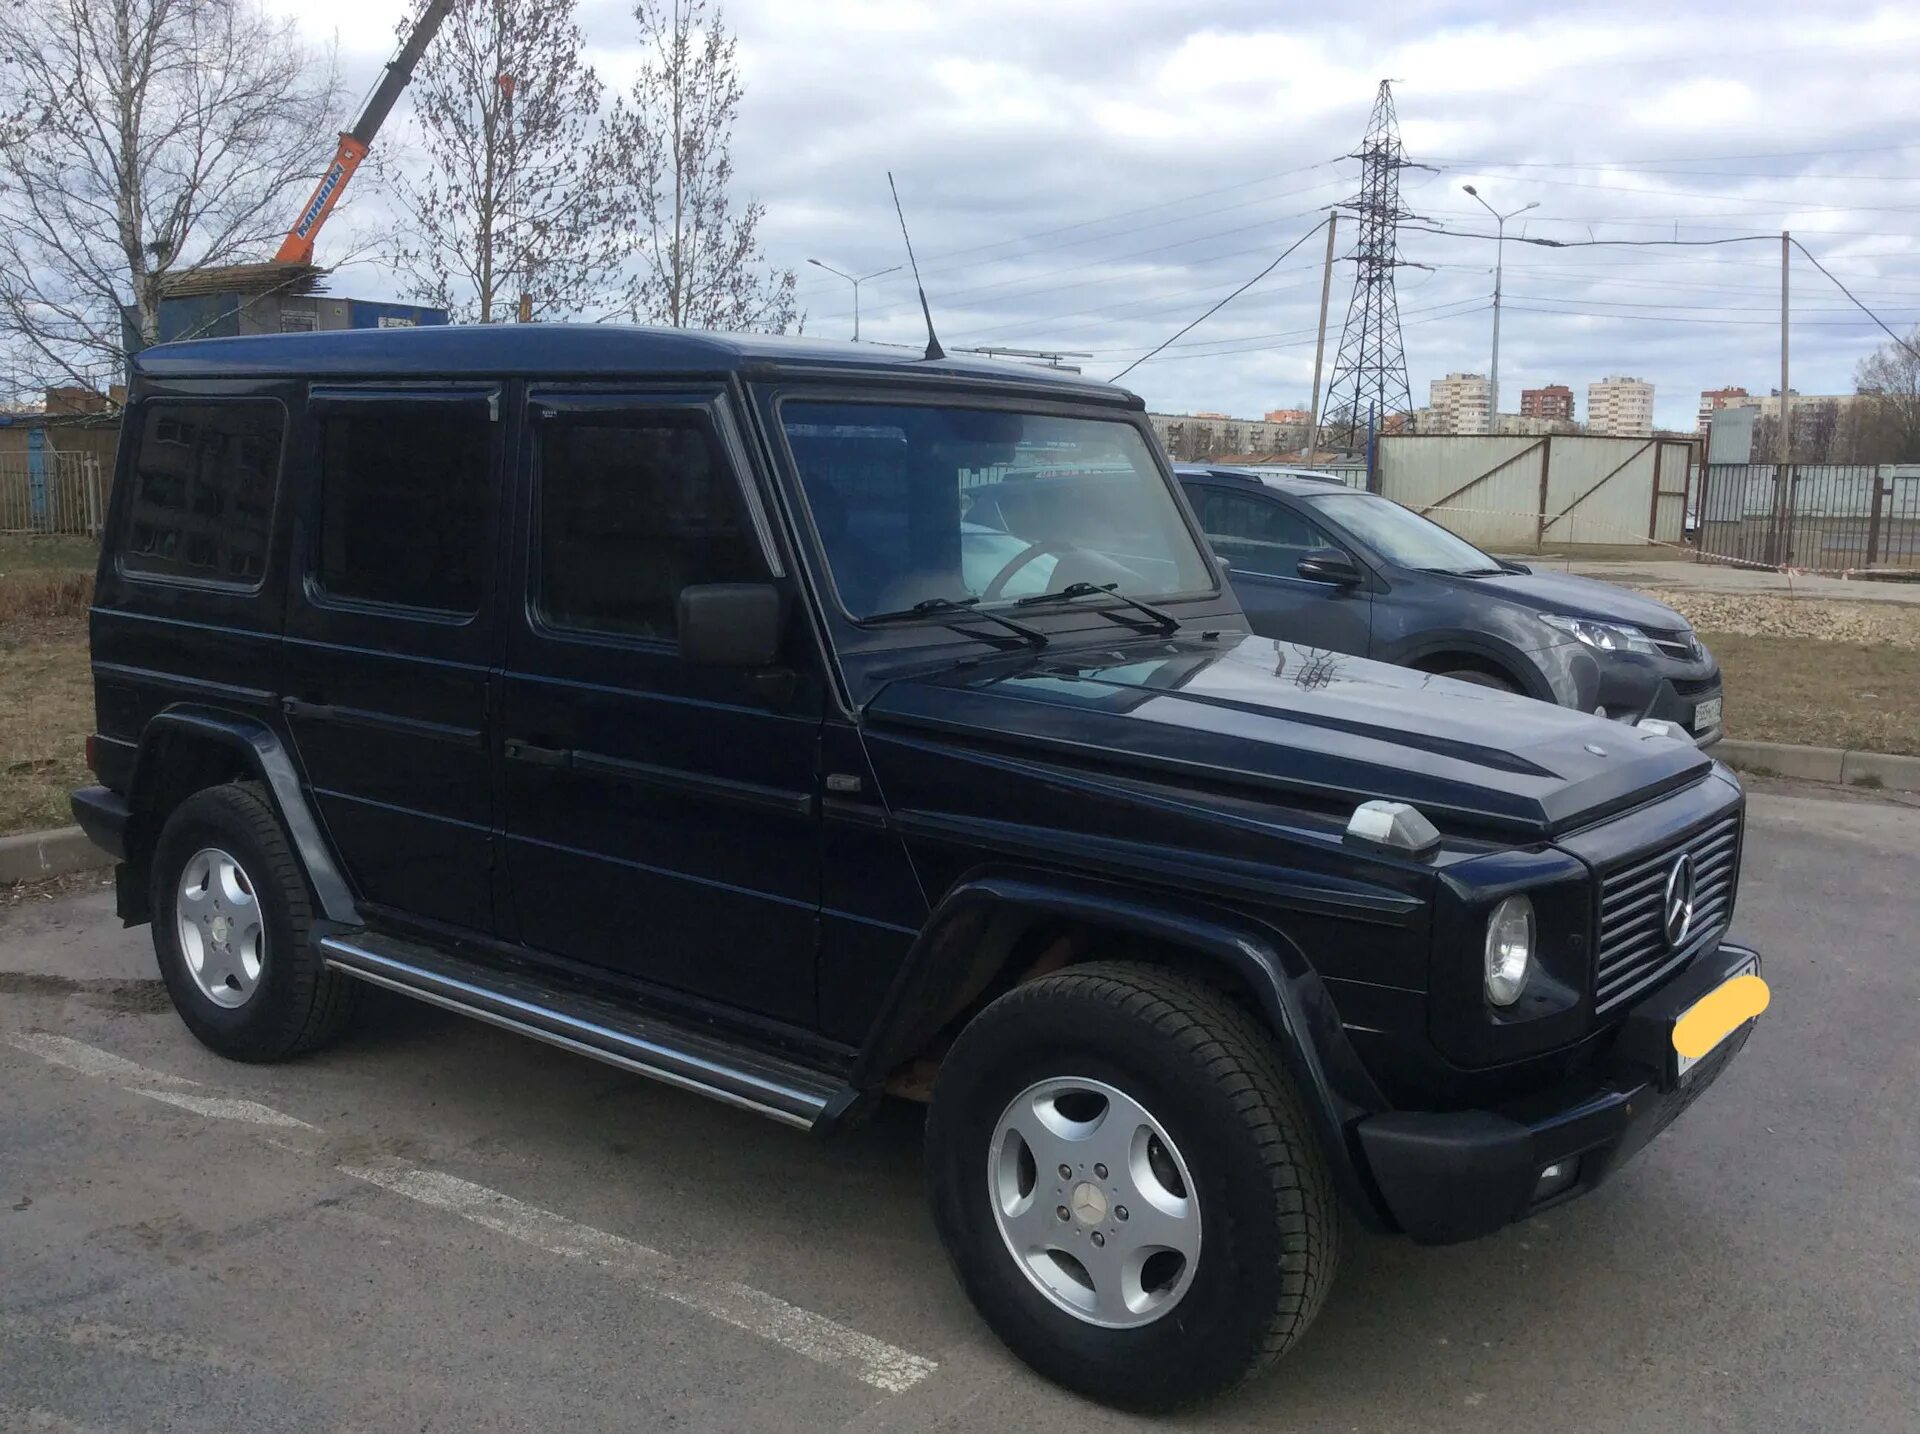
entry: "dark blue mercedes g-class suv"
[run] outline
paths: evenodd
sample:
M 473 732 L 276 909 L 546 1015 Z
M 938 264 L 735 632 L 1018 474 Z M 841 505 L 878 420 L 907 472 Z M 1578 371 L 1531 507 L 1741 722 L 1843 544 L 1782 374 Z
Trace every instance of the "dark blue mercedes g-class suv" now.
M 73 798 L 81 825 L 117 856 L 121 915 L 152 924 L 160 971 L 186 1026 L 224 1056 L 267 1062 L 337 1036 L 370 982 L 809 1129 L 833 1129 L 888 1092 L 923 1100 L 932 1209 L 961 1283 L 1008 1345 L 1055 1380 L 1120 1406 L 1166 1408 L 1229 1387 L 1286 1351 L 1314 1317 L 1335 1274 L 1342 1216 L 1430 1243 L 1480 1235 L 1594 1187 L 1719 1076 L 1767 1000 L 1754 953 L 1725 944 L 1741 860 L 1743 796 L 1732 775 L 1685 740 L 1422 673 L 1251 635 L 1131 394 L 1039 370 L 810 342 L 604 327 L 494 326 L 224 339 L 155 347 L 136 359 L 92 623 L 98 784 Z

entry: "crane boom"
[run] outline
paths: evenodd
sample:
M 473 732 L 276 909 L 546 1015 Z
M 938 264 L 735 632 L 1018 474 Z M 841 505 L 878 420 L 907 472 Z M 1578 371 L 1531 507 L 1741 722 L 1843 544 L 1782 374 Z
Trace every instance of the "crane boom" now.
M 334 158 L 281 244 L 275 262 L 311 265 L 317 236 L 368 151 L 376 135 L 411 78 L 415 66 L 431 42 L 456 0 L 428 0 L 413 28 L 386 69 L 353 128 L 341 134 Z

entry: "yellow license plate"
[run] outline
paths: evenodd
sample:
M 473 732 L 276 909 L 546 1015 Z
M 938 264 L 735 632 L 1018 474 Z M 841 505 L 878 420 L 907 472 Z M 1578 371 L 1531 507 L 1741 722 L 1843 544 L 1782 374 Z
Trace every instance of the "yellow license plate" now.
M 1672 1034 L 1677 1074 L 1682 1077 L 1743 1025 L 1764 1012 L 1770 1002 L 1770 990 L 1750 962 L 1694 1004 L 1676 1020 Z

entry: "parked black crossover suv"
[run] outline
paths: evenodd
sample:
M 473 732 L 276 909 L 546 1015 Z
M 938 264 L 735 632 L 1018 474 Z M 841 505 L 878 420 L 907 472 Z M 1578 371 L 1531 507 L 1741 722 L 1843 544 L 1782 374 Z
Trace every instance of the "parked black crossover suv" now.
M 399 991 L 810 1130 L 843 1126 L 886 1092 L 930 1100 L 925 1153 L 935 1219 L 960 1280 L 998 1334 L 1052 1378 L 1117 1405 L 1164 1408 L 1232 1385 L 1288 1348 L 1318 1311 L 1337 1265 L 1341 1212 L 1429 1243 L 1477 1236 L 1593 1187 L 1697 1098 L 1746 1040 L 1766 994 L 1753 953 L 1724 943 L 1738 882 L 1744 797 L 1732 776 L 1686 741 L 1425 674 L 1251 635 L 1130 394 L 1031 369 L 792 341 L 599 327 L 496 326 L 213 340 L 152 348 L 137 358 L 92 621 L 99 784 L 74 796 L 78 820 L 119 858 L 119 910 L 152 926 L 161 974 L 186 1025 L 224 1055 L 262 1062 L 316 1047 L 341 1031 L 363 982 Z
M 1722 736 L 1722 689 L 1717 664 L 1683 617 L 1665 605 L 1612 584 L 1494 559 L 1444 528 L 1386 498 L 1355 491 L 1325 474 L 1294 470 L 1192 464 L 1176 469 L 1210 542 L 1231 567 L 1232 583 L 1256 634 L 1372 657 L 1540 698 L 1630 723 L 1653 719 L 1671 722 L 1707 746 Z

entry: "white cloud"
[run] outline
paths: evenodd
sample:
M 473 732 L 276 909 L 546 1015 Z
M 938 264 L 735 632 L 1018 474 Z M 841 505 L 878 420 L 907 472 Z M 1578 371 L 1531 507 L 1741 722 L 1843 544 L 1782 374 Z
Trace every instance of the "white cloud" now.
M 748 94 L 735 140 L 741 187 L 766 203 L 770 257 L 801 270 L 809 331 L 840 337 L 851 327 L 846 286 L 803 265 L 808 256 L 863 273 L 901 261 L 883 171 L 899 179 L 938 321 L 949 344 L 999 343 L 1093 351 L 1088 372 L 1112 373 L 1238 285 L 1357 185 L 1356 148 L 1379 76 L 1391 74 L 1410 159 L 1440 167 L 1405 172 L 1405 202 L 1435 226 L 1480 233 L 1491 221 L 1459 187 L 1469 181 L 1505 210 L 1536 199 L 1541 207 L 1509 229 L 1501 370 L 1509 408 L 1523 386 L 1635 371 L 1656 382 L 1662 422 L 1688 424 L 1701 386 L 1777 383 L 1778 242 L 1677 248 L 1541 248 L 1512 238 L 1716 240 L 1793 228 L 1899 328 L 1920 320 L 1920 144 L 1914 143 L 1909 77 L 1920 57 L 1920 12 L 1893 5 L 1819 20 L 1788 1 L 1540 5 L 1449 0 L 1325 8 L 1258 0 L 1065 0 L 1039 7 L 1026 0 L 736 0 L 727 13 L 740 38 Z M 1156 406 L 1255 412 L 1305 401 L 1318 292 L 1315 239 L 1255 290 L 1128 380 Z M 1447 370 L 1487 366 L 1492 245 L 1408 231 L 1400 290 L 1414 398 Z M 1795 385 L 1805 392 L 1840 390 L 1879 333 L 1806 265 L 1795 272 Z M 365 89 L 388 54 L 399 0 L 337 0 L 325 8 L 270 0 L 319 42 L 337 35 L 350 91 Z M 904 273 L 863 289 L 863 334 L 911 342 L 920 318 Z M 602 0 L 579 11 L 604 77 L 618 84 L 634 63 L 626 6 Z M 391 221 L 366 185 L 335 239 Z M 390 293 L 392 278 L 364 265 L 342 276 L 337 287 Z M 1337 343 L 1352 268 L 1337 274 L 1329 348 Z M 382 146 L 403 156 L 409 119 L 403 106 Z

